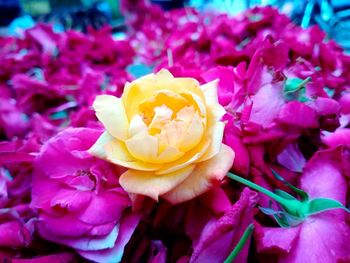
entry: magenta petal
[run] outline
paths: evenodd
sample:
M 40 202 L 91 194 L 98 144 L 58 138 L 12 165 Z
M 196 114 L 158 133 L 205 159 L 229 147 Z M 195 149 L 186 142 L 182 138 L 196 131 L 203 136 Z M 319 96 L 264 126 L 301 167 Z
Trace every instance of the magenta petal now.
M 11 259 L 11 261 L 9 262 L 16 263 L 49 263 L 47 262 L 54 263 L 71 263 L 76 262 L 77 258 L 77 255 L 72 254 L 74 253 L 70 253 L 66 252 L 68 253 L 51 254 L 53 255 L 43 256 L 37 257 L 29 259 Z
M 129 198 L 126 194 L 122 195 L 120 194 L 110 193 L 101 193 L 97 196 L 94 196 L 86 209 L 79 216 L 79 218 L 82 222 L 95 225 L 107 223 L 111 221 L 115 221 L 119 219 L 123 210 L 130 204 Z
M 257 123 L 264 127 L 268 127 L 277 116 L 281 109 L 284 104 L 283 96 L 281 90 L 281 84 L 275 84 L 273 85 L 269 84 L 260 88 L 256 94 L 252 98 L 253 102 L 253 106 L 250 118 L 250 121 Z
M 231 204 L 230 200 L 223 189 L 219 187 L 217 187 L 200 196 L 200 200 L 203 202 L 205 206 L 212 210 L 216 215 L 220 215 L 224 213 L 230 209 L 231 208 Z
M 281 110 L 278 116 L 278 121 L 284 124 L 287 124 L 292 126 L 296 126 L 302 128 L 317 128 L 318 126 L 317 116 L 315 110 L 308 106 L 300 102 L 296 101 L 292 101 L 292 102 L 287 103 Z
M 330 99 L 328 98 L 318 97 L 310 106 L 315 109 L 318 114 L 321 115 L 339 114 L 340 109 L 340 105 L 339 104 L 336 100 Z
M 234 132 L 234 127 L 232 123 L 228 123 L 225 128 L 224 139 L 224 143 L 229 146 L 233 149 L 235 153 L 235 157 L 233 165 L 233 170 L 241 174 L 247 175 L 249 171 L 249 167 L 250 161 L 249 153 L 241 138 Z
M 39 219 L 38 225 L 39 233 L 45 238 L 50 240 L 50 235 L 53 235 L 65 237 L 65 236 L 78 237 L 87 233 L 91 230 L 91 225 L 86 224 L 76 219 L 76 215 L 72 213 L 67 215 L 63 217 L 55 217 L 42 213 Z
M 36 166 L 45 172 L 49 172 L 50 177 L 55 177 L 60 178 L 69 175 L 73 175 L 80 170 L 89 170 L 93 158 L 88 158 L 87 150 L 91 147 L 101 133 L 100 131 L 86 128 L 78 128 L 74 129 L 70 128 L 59 134 L 48 141 L 43 147 L 36 161 Z M 82 155 L 78 153 L 82 151 Z
M 83 209 L 87 206 L 90 201 L 92 197 L 90 192 L 81 192 L 79 191 L 62 189 L 53 197 L 51 201 L 51 205 L 52 207 L 59 206 L 59 207 L 67 209 L 67 211 L 72 212 L 77 211 Z
M 197 245 L 195 245 L 193 253 L 190 262 L 199 262 L 203 263 L 210 262 L 223 262 L 229 255 L 250 223 L 252 223 L 253 217 L 253 208 L 257 200 L 257 194 L 246 187 L 241 194 L 240 198 L 222 217 L 217 220 L 211 220 L 205 227 L 202 233 L 199 241 Z M 236 259 L 236 262 L 246 262 L 246 259 L 249 245 L 246 246 Z
M 95 262 L 102 263 L 111 263 L 120 262 L 122 258 L 124 252 L 124 248 L 130 239 L 140 219 L 140 215 L 136 213 L 133 213 L 122 217 L 120 225 L 118 237 L 113 248 L 97 251 L 78 251 L 80 255 L 86 258 Z
M 29 231 L 20 222 L 15 221 L 12 221 L 1 224 L 0 225 L 0 247 L 6 247 L 11 248 L 24 247 L 28 245 L 31 239 L 31 237 Z
M 295 241 L 298 237 L 300 230 L 299 226 L 288 228 L 281 228 L 263 227 L 258 224 L 255 224 L 255 230 L 257 238 L 256 237 L 257 243 L 257 248 L 259 252 L 262 252 L 270 250 L 281 253 L 289 253 L 293 247 Z
M 337 129 L 334 133 L 330 133 L 322 137 L 322 140 L 327 146 L 332 147 L 336 147 L 342 145 L 344 145 L 350 147 L 350 129 L 348 128 L 340 128 L 342 129 Z
M 321 197 L 334 199 L 344 204 L 346 203 L 347 184 L 346 180 L 343 175 L 342 164 L 348 160 L 342 160 L 342 148 L 337 148 L 333 149 L 327 150 L 317 152 L 308 162 L 304 169 L 304 172 L 301 179 L 301 188 L 309 194 L 310 198 L 314 198 Z
M 234 81 L 233 68 L 229 67 L 218 66 L 218 67 L 210 69 L 210 70 L 201 75 L 205 82 L 209 82 L 214 80 L 219 79 L 219 84 L 218 91 L 219 101 L 221 105 L 227 105 L 232 101 L 234 90 Z
M 322 214 L 317 215 L 317 218 L 308 218 L 303 224 L 300 230 L 299 237 L 295 242 L 294 248 L 287 254 L 280 257 L 279 262 L 286 263 L 308 263 L 331 262 L 339 262 L 338 259 L 348 259 L 344 262 L 350 261 L 350 253 L 348 245 L 350 234 L 350 228 L 346 225 L 344 221 L 335 220 L 331 210 L 331 212 L 325 212 Z
M 59 237 L 52 235 L 49 234 L 49 240 L 71 247 L 75 249 L 87 251 L 94 251 L 106 249 L 114 247 L 114 245 L 118 235 L 119 227 L 117 224 L 108 234 L 104 236 L 78 237 L 75 238 L 71 237 Z M 42 231 L 41 234 L 43 233 Z

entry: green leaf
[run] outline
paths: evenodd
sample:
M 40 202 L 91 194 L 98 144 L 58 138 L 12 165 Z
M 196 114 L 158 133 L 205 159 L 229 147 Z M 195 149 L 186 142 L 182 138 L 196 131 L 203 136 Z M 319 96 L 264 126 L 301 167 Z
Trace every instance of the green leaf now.
M 271 170 L 276 179 L 282 182 L 283 183 L 296 193 L 300 198 L 303 202 L 308 200 L 309 198 L 308 194 L 304 191 L 294 186 L 288 182 L 275 171 L 272 168 Z
M 238 255 L 241 250 L 243 249 L 248 240 L 249 240 L 254 229 L 254 225 L 252 224 L 250 224 L 246 229 L 239 241 L 238 243 L 228 257 L 225 259 L 224 263 L 232 263 Z
M 318 198 L 316 199 L 310 200 L 308 204 L 308 215 L 312 215 L 317 214 L 324 211 L 335 209 L 343 209 L 348 212 L 350 212 L 347 208 L 338 201 L 336 200 L 325 198 Z

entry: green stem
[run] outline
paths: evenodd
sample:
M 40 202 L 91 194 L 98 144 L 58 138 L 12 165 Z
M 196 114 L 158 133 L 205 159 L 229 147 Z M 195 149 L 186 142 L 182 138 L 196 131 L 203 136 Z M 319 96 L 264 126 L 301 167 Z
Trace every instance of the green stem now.
M 305 86 L 307 83 L 311 81 L 311 77 L 308 77 L 300 83 L 296 88 L 296 90 L 298 90 Z
M 232 263 L 237 256 L 243 248 L 246 243 L 248 239 L 251 235 L 254 229 L 254 225 L 252 224 L 250 224 L 245 231 L 240 239 L 238 243 L 230 254 L 226 259 L 224 262 L 225 263 Z
M 245 185 L 268 196 L 274 200 L 282 205 L 282 206 L 287 207 L 290 205 L 288 201 L 289 200 L 287 200 L 268 190 L 250 181 L 238 176 L 234 174 L 229 172 L 227 175 L 228 177 Z

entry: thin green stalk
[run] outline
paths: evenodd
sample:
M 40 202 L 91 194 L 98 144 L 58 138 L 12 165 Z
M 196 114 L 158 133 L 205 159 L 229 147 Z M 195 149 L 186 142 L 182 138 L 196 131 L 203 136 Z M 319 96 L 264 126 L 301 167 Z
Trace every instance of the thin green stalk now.
M 250 237 L 254 229 L 254 225 L 252 224 L 250 224 L 245 231 L 240 239 L 238 243 L 230 254 L 226 259 L 224 262 L 225 263 L 232 263 L 234 260 L 238 255 L 243 248 L 247 241 Z
M 311 81 L 311 77 L 308 77 L 300 83 L 296 88 L 296 90 L 298 90 L 303 87 L 309 82 Z
M 268 190 L 250 181 L 238 176 L 234 174 L 229 172 L 227 175 L 228 177 L 245 185 L 268 196 L 274 200 L 279 203 L 283 206 L 288 207 L 290 204 L 287 200 Z

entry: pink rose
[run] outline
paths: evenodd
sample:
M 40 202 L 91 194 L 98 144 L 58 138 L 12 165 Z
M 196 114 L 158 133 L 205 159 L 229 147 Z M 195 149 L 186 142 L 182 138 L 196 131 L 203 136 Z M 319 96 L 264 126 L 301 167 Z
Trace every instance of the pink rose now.
M 97 262 L 110 262 L 113 257 L 115 263 L 122 258 L 124 248 L 131 236 L 139 220 L 139 214 L 131 214 L 128 209 L 130 201 L 128 196 L 118 183 L 118 177 L 121 173 L 121 169 L 93 157 L 86 151 L 101 134 L 99 130 L 84 128 L 70 128 L 62 132 L 48 141 L 43 147 L 35 162 L 35 171 L 33 177 L 32 207 L 38 210 L 39 218 L 37 225 L 40 235 L 45 239 L 72 247 L 82 256 Z

